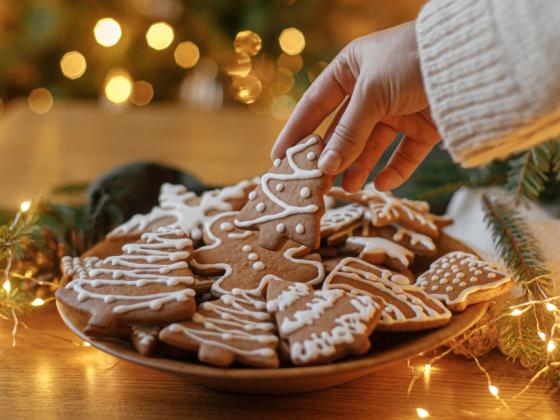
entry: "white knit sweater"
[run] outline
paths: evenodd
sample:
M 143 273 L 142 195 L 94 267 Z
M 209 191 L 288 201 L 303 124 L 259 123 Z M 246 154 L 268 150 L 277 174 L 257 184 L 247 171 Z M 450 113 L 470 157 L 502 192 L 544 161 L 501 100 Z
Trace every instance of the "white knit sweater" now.
M 417 39 L 423 76 L 433 117 L 454 160 L 468 167 L 482 164 L 526 148 L 560 134 L 560 0 L 431 0 L 421 11 L 416 24 Z

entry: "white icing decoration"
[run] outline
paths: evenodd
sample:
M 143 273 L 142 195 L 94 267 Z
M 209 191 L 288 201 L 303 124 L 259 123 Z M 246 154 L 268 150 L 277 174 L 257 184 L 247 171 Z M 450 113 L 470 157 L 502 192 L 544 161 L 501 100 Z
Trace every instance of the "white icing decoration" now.
M 284 184 L 280 183 L 276 185 L 275 190 L 278 192 L 282 192 L 284 189 Z
M 293 173 L 267 173 L 261 177 L 261 188 L 265 195 L 274 203 L 282 209 L 280 212 L 273 214 L 266 214 L 251 220 L 242 221 L 236 220 L 236 225 L 243 228 L 250 227 L 262 223 L 283 218 L 297 214 L 308 214 L 317 212 L 319 208 L 317 204 L 311 204 L 301 207 L 296 206 L 286 203 L 271 192 L 268 185 L 270 180 L 279 181 L 286 181 L 309 180 L 322 177 L 322 172 L 318 169 L 314 169 L 308 170 L 300 168 L 294 161 L 294 155 L 301 152 L 307 148 L 318 143 L 318 138 L 314 136 L 304 143 L 298 144 L 288 149 L 286 154 L 287 162 Z
M 232 224 L 228 222 L 225 222 L 220 225 L 220 228 L 222 231 L 231 232 L 234 228 L 233 224 Z
M 252 251 L 252 249 L 251 245 L 245 244 L 247 245 L 243 245 L 242 249 L 244 252 L 248 252 Z
M 264 270 L 265 268 L 265 264 L 259 260 L 252 265 L 252 268 L 258 271 Z
M 258 260 L 258 255 L 255 253 L 251 253 L 246 257 L 250 260 L 254 261 Z
M 313 152 L 308 152 L 306 156 L 306 158 L 310 161 L 312 161 L 316 159 L 316 154 Z
M 83 301 L 89 299 L 96 299 L 108 303 L 116 301 L 124 302 L 111 308 L 114 313 L 125 313 L 131 311 L 148 308 L 158 310 L 168 303 L 176 301 L 183 301 L 190 297 L 194 297 L 195 293 L 192 288 L 188 288 L 144 295 L 134 295 L 106 294 L 93 292 L 90 288 L 128 286 L 144 287 L 149 284 L 159 284 L 171 287 L 181 285 L 193 286 L 195 279 L 191 276 L 168 276 L 171 271 L 189 268 L 185 260 L 190 254 L 184 249 L 192 246 L 192 241 L 185 237 L 185 232 L 178 229 L 161 228 L 154 232 L 146 232 L 140 238 L 147 243 L 135 243 L 123 245 L 123 255 L 106 257 L 103 261 L 95 257 L 85 258 L 83 267 L 79 258 L 64 257 L 63 262 L 63 269 L 67 275 L 79 275 L 64 287 L 76 292 L 78 301 Z M 112 265 L 116 268 L 108 268 L 101 265 Z
M 253 201 L 254 200 L 257 198 L 257 192 L 255 191 L 251 191 L 248 196 L 249 200 Z
M 410 259 L 412 259 L 414 254 L 406 248 L 396 243 L 381 237 L 351 237 L 346 240 L 347 245 L 351 245 L 362 246 L 363 248 L 360 255 L 371 253 L 371 254 L 382 253 L 391 258 L 397 259 L 403 266 L 408 267 Z
M 350 204 L 338 208 L 328 209 L 323 216 L 321 220 L 321 232 L 332 231 L 337 231 L 355 223 L 360 221 L 364 214 L 364 207 L 354 204 Z
M 282 161 L 281 159 L 275 159 L 273 162 L 273 166 L 275 167 L 279 167 L 281 165 Z
M 301 224 L 297 224 L 296 227 L 296 232 L 299 234 L 303 234 L 305 231 L 305 229 L 303 225 Z
M 403 227 L 399 225 L 393 225 L 396 230 L 393 236 L 393 240 L 399 242 L 403 241 L 406 234 L 409 237 L 410 243 L 413 247 L 419 244 L 425 248 L 432 251 L 436 249 L 433 239 L 426 235 L 418 233 L 409 229 Z
M 282 223 L 280 223 L 276 225 L 276 231 L 280 233 L 283 233 L 284 232 L 286 228 L 284 224 Z
M 265 208 L 266 210 L 266 205 L 262 202 L 261 202 L 257 204 L 256 207 L 255 206 L 257 212 L 264 212 Z
M 301 187 L 299 194 L 301 198 L 309 198 L 311 195 L 311 190 L 307 187 L 303 187 L 302 189 Z

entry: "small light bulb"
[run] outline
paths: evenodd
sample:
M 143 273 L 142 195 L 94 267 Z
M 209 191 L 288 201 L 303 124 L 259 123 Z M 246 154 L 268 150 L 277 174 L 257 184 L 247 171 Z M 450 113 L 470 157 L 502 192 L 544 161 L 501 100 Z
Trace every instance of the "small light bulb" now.
M 431 364 L 425 364 L 423 370 L 424 374 L 427 375 L 431 372 Z
M 524 312 L 517 308 L 512 310 L 511 315 L 517 317 L 515 316 L 519 316 Z
M 551 340 L 549 340 L 547 344 L 547 352 L 549 353 L 553 352 L 556 348 L 556 344 Z
M 20 204 L 20 211 L 23 213 L 27 212 L 31 207 L 31 201 L 25 201 Z
M 549 302 L 547 304 L 546 302 L 546 306 L 545 304 L 547 310 L 551 312 L 555 311 L 559 308 L 555 307 L 557 306 Z
M 540 331 L 537 332 L 539 333 L 537 333 L 539 337 L 542 341 L 545 341 L 546 339 L 546 334 L 544 332 Z
M 499 393 L 499 389 L 495 386 L 490 384 L 488 387 L 490 394 L 494 396 L 494 397 L 498 397 Z
M 81 344 L 85 347 L 91 347 L 91 344 L 88 342 L 85 341 Z
M 31 305 L 37 307 L 37 306 L 41 306 L 46 302 L 41 298 L 35 298 L 31 303 Z
M 11 289 L 11 284 L 9 280 L 5 280 L 5 282 L 3 284 L 3 289 L 4 289 L 6 293 L 10 293 Z
M 419 418 L 426 418 L 430 416 L 430 414 L 426 409 L 418 407 L 417 409 L 416 407 L 416 411 Z

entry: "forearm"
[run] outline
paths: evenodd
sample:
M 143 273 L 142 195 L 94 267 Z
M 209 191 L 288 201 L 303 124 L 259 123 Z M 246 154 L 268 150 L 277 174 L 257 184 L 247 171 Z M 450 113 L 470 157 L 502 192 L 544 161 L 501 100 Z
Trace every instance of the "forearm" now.
M 421 12 L 416 25 L 418 45 L 424 81 L 433 117 L 453 158 L 465 166 L 474 166 L 525 148 L 560 134 L 560 77 L 557 70 L 560 65 L 560 5 L 550 0 L 523 1 L 483 0 L 432 0 Z

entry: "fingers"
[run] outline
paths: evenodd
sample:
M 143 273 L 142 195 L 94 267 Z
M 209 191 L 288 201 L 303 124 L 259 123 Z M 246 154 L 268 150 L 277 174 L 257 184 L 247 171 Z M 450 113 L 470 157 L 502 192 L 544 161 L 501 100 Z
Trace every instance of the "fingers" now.
M 376 124 L 380 120 L 381 114 L 369 98 L 366 85 L 362 85 L 358 82 L 355 86 L 347 106 L 342 115 L 339 121 L 336 125 L 318 162 L 319 169 L 324 173 L 331 175 L 335 175 L 347 169 L 360 154 L 364 148 L 371 132 Z
M 349 168 L 344 175 L 342 185 L 345 190 L 352 192 L 358 191 L 362 186 L 386 149 L 392 142 L 397 134 L 396 130 L 382 123 L 378 123 L 375 127 L 366 143 L 364 149 L 358 158 Z
M 347 64 L 345 54 L 340 54 L 319 76 L 302 97 L 291 116 L 278 137 L 271 153 L 273 159 L 280 158 L 284 156 L 286 150 L 304 137 L 311 134 L 330 113 L 336 109 L 346 96 L 352 92 L 355 83 L 355 79 Z

